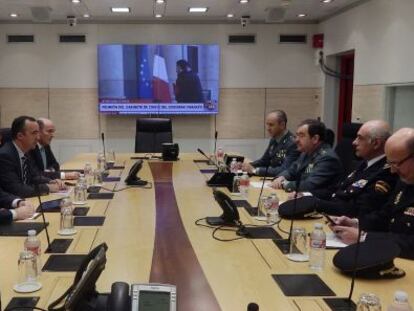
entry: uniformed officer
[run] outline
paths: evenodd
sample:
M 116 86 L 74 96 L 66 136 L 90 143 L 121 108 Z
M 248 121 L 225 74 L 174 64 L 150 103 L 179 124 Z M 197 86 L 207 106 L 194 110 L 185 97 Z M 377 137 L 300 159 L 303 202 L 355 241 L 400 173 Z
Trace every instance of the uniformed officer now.
M 390 172 L 390 165 L 387 164 L 384 149 L 385 144 L 390 135 L 390 130 L 389 126 L 385 121 L 377 120 L 372 120 L 363 124 L 359 130 L 353 144 L 355 148 L 355 152 L 358 157 L 363 159 L 359 167 L 348 176 L 340 183 L 339 187 L 333 195 L 331 200 L 316 200 L 316 211 L 323 212 L 332 215 L 344 215 L 354 217 L 367 214 L 372 211 L 380 209 L 383 204 L 387 201 L 395 186 L 398 176 Z
M 293 134 L 286 128 L 287 124 L 287 118 L 286 113 L 282 110 L 276 110 L 267 114 L 266 119 L 266 129 L 271 138 L 268 146 L 265 152 L 261 158 L 250 163 L 248 162 L 243 163 L 243 170 L 248 172 L 248 173 L 260 176 L 276 176 L 280 173 L 288 168 L 298 157 L 300 153 L 297 149 Z
M 386 143 L 385 148 L 385 152 L 388 164 L 391 166 L 391 171 L 397 173 L 400 178 L 393 193 L 388 201 L 381 210 L 373 212 L 361 218 L 360 221 L 343 216 L 339 217 L 335 219 L 336 225 L 331 228 L 343 242 L 349 244 L 356 243 L 358 236 L 358 223 L 362 231 L 361 240 L 379 240 L 389 238 L 393 239 L 397 243 L 401 250 L 399 257 L 414 259 L 414 129 L 410 128 L 404 128 L 399 130 L 390 137 Z
M 297 191 L 303 191 L 310 192 L 315 196 L 319 198 L 329 198 L 332 194 L 339 181 L 342 171 L 342 166 L 338 157 L 332 149 L 329 144 L 324 142 L 326 130 L 325 126 L 321 121 L 309 119 L 302 122 L 299 126 L 296 133 L 296 140 L 297 147 L 301 154 L 297 160 L 286 170 L 280 173 L 276 179 L 272 182 L 271 186 L 276 189 L 283 189 L 288 192 Z

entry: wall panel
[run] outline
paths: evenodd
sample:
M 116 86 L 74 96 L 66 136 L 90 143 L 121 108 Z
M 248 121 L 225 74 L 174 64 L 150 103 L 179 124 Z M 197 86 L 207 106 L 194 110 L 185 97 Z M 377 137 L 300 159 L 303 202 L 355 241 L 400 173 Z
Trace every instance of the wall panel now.
M 357 122 L 365 122 L 369 120 L 378 119 L 384 119 L 385 115 L 385 85 L 354 85 L 353 97 L 352 116 L 352 121 Z

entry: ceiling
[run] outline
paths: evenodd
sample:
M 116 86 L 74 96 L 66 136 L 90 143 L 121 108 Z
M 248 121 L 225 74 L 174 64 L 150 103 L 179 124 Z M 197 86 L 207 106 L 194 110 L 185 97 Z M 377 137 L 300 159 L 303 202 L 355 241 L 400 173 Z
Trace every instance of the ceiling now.
M 75 15 L 78 23 L 94 23 L 107 22 L 120 23 L 131 22 L 152 22 L 213 23 L 239 23 L 242 16 L 248 15 L 252 23 L 278 22 L 309 23 L 316 23 L 338 13 L 367 1 L 368 0 L 334 0 L 326 5 L 320 0 L 251 0 L 246 4 L 242 4 L 237 0 L 165 0 L 166 4 L 156 4 L 154 0 L 81 0 L 80 4 L 75 4 L 70 0 L 0 0 L 0 22 L 4 23 L 41 22 L 66 23 L 68 15 Z M 189 13 L 188 8 L 194 6 L 199 7 L 203 6 L 208 7 L 207 13 Z M 110 7 L 130 7 L 131 13 L 112 13 Z M 18 18 L 11 18 L 10 13 L 18 13 Z M 164 14 L 162 18 L 154 18 L 156 13 Z M 225 17 L 229 13 L 235 14 L 233 18 Z M 307 15 L 302 18 L 296 16 L 302 13 Z M 90 14 L 90 18 L 84 18 L 83 14 Z

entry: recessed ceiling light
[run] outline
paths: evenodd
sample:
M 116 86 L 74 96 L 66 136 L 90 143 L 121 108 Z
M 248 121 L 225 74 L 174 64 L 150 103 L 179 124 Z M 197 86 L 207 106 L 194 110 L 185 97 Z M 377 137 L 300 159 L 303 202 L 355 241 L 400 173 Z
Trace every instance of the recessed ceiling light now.
M 327 4 L 332 2 L 334 0 L 321 0 L 322 3 Z
M 157 0 L 155 1 L 157 4 L 161 4 L 165 3 L 165 0 Z
M 161 18 L 164 16 L 161 14 L 155 14 L 155 17 L 157 18 Z
M 308 14 L 301 13 L 297 15 L 297 17 L 302 18 L 306 17 L 307 15 Z
M 130 12 L 130 8 L 128 7 L 112 7 L 111 10 L 113 13 L 128 13 Z
M 82 17 L 86 18 L 90 18 L 90 14 L 86 14 L 88 13 L 82 15 L 84 16 Z
M 239 0 L 239 3 L 244 4 L 248 3 L 250 1 L 248 0 Z
M 227 18 L 233 18 L 234 16 L 234 14 L 230 13 L 228 15 L 227 13 Z
M 78 0 L 70 0 L 73 2 L 71 3 L 78 4 L 82 1 Z
M 191 13 L 204 13 L 208 11 L 208 8 L 206 7 L 191 7 L 187 10 Z
M 15 18 L 19 17 L 18 16 L 18 14 L 16 13 L 10 13 L 10 17 Z

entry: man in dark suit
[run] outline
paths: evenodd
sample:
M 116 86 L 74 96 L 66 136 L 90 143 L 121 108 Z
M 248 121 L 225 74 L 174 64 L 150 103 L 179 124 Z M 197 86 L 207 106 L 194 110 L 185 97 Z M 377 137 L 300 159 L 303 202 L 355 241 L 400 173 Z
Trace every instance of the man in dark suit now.
M 256 161 L 243 163 L 243 170 L 248 172 L 248 173 L 260 176 L 276 176 L 280 173 L 285 170 L 299 157 L 300 153 L 297 149 L 293 134 L 286 128 L 287 124 L 287 117 L 285 112 L 281 110 L 276 110 L 267 114 L 265 123 L 267 131 L 271 138 L 268 146 L 262 157 Z
M 20 116 L 13 121 L 11 129 L 12 133 L 12 141 L 7 143 L 0 148 L 0 185 L 5 191 L 23 198 L 35 196 L 39 193 L 42 194 L 47 194 L 50 192 L 57 192 L 66 188 L 60 180 L 53 180 L 43 177 L 34 164 L 28 153 L 32 149 L 36 146 L 38 140 L 39 130 L 39 126 L 34 118 L 26 116 Z
M 277 178 L 272 182 L 271 186 L 276 189 L 283 189 L 288 192 L 298 191 L 301 192 L 311 192 L 314 196 L 324 199 L 330 197 L 338 184 L 342 171 L 342 166 L 340 160 L 333 150 L 330 145 L 324 142 L 326 131 L 325 126 L 321 121 L 309 119 L 302 122 L 299 126 L 296 133 L 296 140 L 297 148 L 301 153 L 298 159 L 288 168 L 279 174 Z
M 22 200 L 20 198 L 5 192 L 0 188 L 0 225 L 8 224 L 15 220 L 23 220 L 32 217 L 35 211 L 34 206 L 30 202 Z
M 385 152 L 388 164 L 391 166 L 391 171 L 397 173 L 400 179 L 388 201 L 380 210 L 370 213 L 359 219 L 354 219 L 344 216 L 339 217 L 335 219 L 336 225 L 331 227 L 338 237 L 346 244 L 352 244 L 356 242 L 358 237 L 358 227 L 362 229 L 361 241 L 388 239 L 394 240 L 401 250 L 399 257 L 414 259 L 414 128 L 403 128 L 394 133 L 387 141 L 385 147 Z
M 56 131 L 53 123 L 51 120 L 44 118 L 39 118 L 37 122 L 39 126 L 39 139 L 37 144 L 35 148 L 29 151 L 29 154 L 32 158 L 38 170 L 43 173 L 43 175 L 52 179 L 75 179 L 79 178 L 80 173 L 76 172 L 60 172 L 60 166 L 55 157 L 52 151 L 50 146 L 51 142 L 54 137 Z

